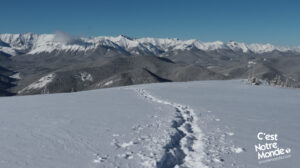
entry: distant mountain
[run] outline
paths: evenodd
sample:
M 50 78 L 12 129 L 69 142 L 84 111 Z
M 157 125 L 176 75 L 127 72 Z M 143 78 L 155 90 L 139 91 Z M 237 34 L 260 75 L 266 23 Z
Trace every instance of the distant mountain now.
M 1 87 L 3 95 L 18 94 L 33 94 L 48 93 L 69 92 L 101 88 L 145 83 L 200 80 L 221 79 L 252 78 L 262 79 L 273 85 L 293 87 L 300 87 L 300 57 L 299 48 L 292 48 L 276 46 L 269 44 L 248 44 L 231 41 L 226 43 L 218 41 L 205 43 L 195 40 L 164 39 L 150 38 L 141 38 L 137 39 L 121 35 L 116 37 L 108 37 L 104 36 L 89 38 L 82 38 L 72 37 L 65 33 L 61 32 L 54 34 L 35 34 L 31 33 L 23 34 L 0 34 L 0 67 L 10 73 L 2 74 L 2 82 L 6 82 L 5 87 Z
M 293 48 L 276 46 L 269 44 L 248 44 L 231 41 L 226 43 L 220 41 L 212 42 L 201 42 L 195 39 L 189 40 L 170 39 L 150 38 L 139 38 L 139 39 L 127 37 L 122 35 L 115 37 L 102 36 L 90 38 L 75 38 L 61 32 L 62 33 L 50 34 L 40 34 L 40 35 L 31 33 L 23 34 L 0 34 L 0 51 L 14 56 L 19 53 L 26 54 L 36 54 L 44 52 L 60 51 L 75 52 L 88 52 L 96 49 L 101 46 L 116 48 L 121 49 L 130 53 L 133 54 L 149 53 L 157 55 L 172 51 L 181 50 L 188 50 L 195 48 L 205 51 L 219 50 L 222 49 L 236 51 L 241 51 L 245 53 L 251 52 L 256 53 L 263 53 L 275 51 L 275 50 L 283 52 L 290 51 L 299 51 L 299 48 Z

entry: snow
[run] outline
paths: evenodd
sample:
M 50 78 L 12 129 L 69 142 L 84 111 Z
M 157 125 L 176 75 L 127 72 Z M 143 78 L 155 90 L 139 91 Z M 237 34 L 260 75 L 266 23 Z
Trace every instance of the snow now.
M 4 53 L 8 54 L 12 56 L 15 56 L 16 55 L 16 51 L 14 49 L 7 47 L 1 47 L 0 45 L 0 51 Z
M 244 152 L 244 149 L 240 147 L 234 148 L 236 147 L 232 147 L 232 150 L 233 152 L 238 154 Z
M 44 52 L 51 52 L 55 50 L 68 51 L 85 51 L 89 50 L 94 49 L 97 47 L 96 44 L 92 44 L 88 43 L 89 45 L 84 44 L 80 45 L 81 44 L 73 44 L 68 42 L 72 42 L 72 40 L 70 39 L 66 39 L 64 40 L 65 37 L 62 37 L 58 38 L 56 33 L 55 35 L 52 34 L 43 34 L 36 37 L 35 42 L 30 51 L 29 54 L 36 54 Z
M 248 46 L 244 43 L 239 43 L 232 41 L 230 42 L 228 42 L 227 45 L 230 49 L 236 51 L 237 50 L 241 50 L 245 53 L 247 53 L 249 50 Z
M 256 65 L 256 62 L 254 61 L 248 61 L 248 66 L 247 67 L 249 68 L 253 66 L 254 65 Z
M 104 37 L 107 39 L 117 44 L 122 47 L 127 49 L 137 47 L 141 44 L 137 41 L 129 39 L 128 38 L 121 35 L 120 36 L 114 37 Z
M 0 159 L 1 157 L 0 167 L 21 167 L 25 168 L 56 167 L 64 168 L 101 167 L 155 167 L 156 161 L 160 159 L 164 152 L 163 146 L 169 142 L 172 131 L 170 119 L 174 118 L 173 109 L 162 106 L 154 106 L 138 96 L 136 92 L 122 88 L 116 88 L 114 89 L 109 89 L 67 94 L 55 94 L 47 96 L 24 96 L 0 99 L 1 108 L 0 113 L 1 117 L 0 122 L 0 142 Z
M 248 65 L 255 65 L 257 63 L 254 61 L 248 61 Z
M 0 97 L 0 133 L 0 167 L 46 168 L 55 167 L 65 168 L 98 167 L 150 167 L 178 167 L 214 167 L 218 168 L 227 167 L 270 167 L 277 168 L 286 167 L 297 168 L 300 155 L 299 134 L 299 101 L 300 93 L 298 89 L 292 89 L 273 87 L 263 85 L 259 86 L 248 85 L 239 80 L 231 80 L 229 81 L 208 81 L 173 83 L 150 84 L 70 93 L 30 96 Z M 280 160 L 260 164 L 253 146 L 258 143 L 257 133 L 262 131 L 268 133 L 275 133 L 279 135 L 278 145 L 289 147 L 292 157 Z
M 80 72 L 80 77 L 83 82 L 88 81 L 93 81 L 94 80 L 91 74 L 90 74 L 86 72 Z
M 28 50 L 28 54 L 38 54 L 43 52 L 64 51 L 69 51 L 74 52 L 79 51 L 84 52 L 95 49 L 99 46 L 107 46 L 128 51 L 133 54 L 137 54 L 138 50 L 146 52 L 150 52 L 158 55 L 161 51 L 166 52 L 178 50 L 189 50 L 194 47 L 201 50 L 208 51 L 223 49 L 237 51 L 241 51 L 245 53 L 252 52 L 259 54 L 276 50 L 284 52 L 289 51 L 294 51 L 299 52 L 299 47 L 290 48 L 290 47 L 275 46 L 270 44 L 260 44 L 256 43 L 252 44 L 248 44 L 232 41 L 225 43 L 221 41 L 209 42 L 202 42 L 196 39 L 184 40 L 164 38 L 132 38 L 121 35 L 115 37 L 103 36 L 87 38 L 83 37 L 79 38 L 72 37 L 65 33 L 61 32 L 57 32 L 56 34 L 40 34 L 40 35 L 31 33 L 23 34 L 0 34 L 0 40 L 10 45 L 12 47 L 0 47 L 0 51 L 7 53 L 14 56 L 18 50 Z
M 195 44 L 196 47 L 201 50 L 208 51 L 221 49 L 225 48 L 224 45 L 224 43 L 220 41 L 210 42 L 202 43 L 197 41 Z
M 260 44 L 254 43 L 256 44 L 252 44 L 248 45 L 248 47 L 252 52 L 257 53 L 261 53 L 270 52 L 276 50 L 284 52 L 287 51 L 292 50 L 291 48 L 287 47 L 277 47 L 273 45 L 269 44 Z
M 9 77 L 16 79 L 21 79 L 20 74 L 21 73 L 17 73 L 11 76 Z
M 26 91 L 35 89 L 39 89 L 43 88 L 53 81 L 53 80 L 55 77 L 56 76 L 55 73 L 50 73 L 52 74 L 49 74 L 41 78 L 35 82 L 29 85 L 20 91 L 18 92 L 21 93 L 26 92 Z
M 298 159 L 300 156 L 300 145 L 297 140 L 300 138 L 300 130 L 299 120 L 300 116 L 299 109 L 300 102 L 298 101 L 300 97 L 300 93 L 299 89 L 293 89 L 273 87 L 263 85 L 259 86 L 246 85 L 239 80 L 231 80 L 227 81 L 209 81 L 180 83 L 158 84 L 154 87 L 151 86 L 143 88 L 155 95 L 159 95 L 161 98 L 190 105 L 196 111 L 199 116 L 199 125 L 204 135 L 203 139 L 206 149 L 203 151 L 212 151 L 205 157 L 203 162 L 213 167 L 270 167 L 274 168 L 289 167 L 298 167 Z M 261 131 L 272 133 L 277 133 L 280 137 L 278 143 L 279 146 L 292 148 L 291 157 L 286 159 L 260 164 L 258 163 L 257 154 L 253 146 L 258 143 L 257 133 Z M 220 122 L 215 120 L 220 118 Z
M 109 81 L 105 83 L 104 82 L 104 86 L 107 86 L 113 84 L 113 83 L 112 79 L 111 81 Z
M 204 145 L 202 141 L 201 142 L 202 136 L 202 132 L 197 123 L 198 118 L 195 114 L 193 109 L 181 104 L 179 104 L 160 99 L 151 95 L 151 94 L 146 91 L 142 89 L 135 90 L 142 96 L 146 99 L 159 104 L 168 105 L 172 107 L 176 110 L 177 114 L 178 121 L 173 121 L 173 126 L 177 132 L 174 136 L 182 136 L 178 140 L 172 141 L 172 146 L 167 146 L 171 149 L 168 149 L 166 154 L 163 159 L 164 160 L 170 157 L 176 159 L 174 163 L 164 162 L 157 165 L 159 167 L 172 167 L 176 166 L 187 167 L 200 167 L 204 168 L 208 166 L 203 165 L 202 160 L 204 156 Z M 182 156 L 186 156 L 183 159 Z
M 25 34 L 0 34 L 0 40 L 8 44 L 14 49 L 21 50 L 25 50 L 29 48 L 32 44 L 32 40 L 38 36 L 38 35 L 31 33 L 27 33 Z

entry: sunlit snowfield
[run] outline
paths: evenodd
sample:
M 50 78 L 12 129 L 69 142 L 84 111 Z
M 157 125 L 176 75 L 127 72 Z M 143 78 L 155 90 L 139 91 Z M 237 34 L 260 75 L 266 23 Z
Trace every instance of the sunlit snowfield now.
M 256 86 L 248 85 L 239 80 L 229 81 L 209 81 L 153 84 L 87 91 L 83 92 L 46 95 L 7 97 L 0 98 L 0 167 L 6 168 L 50 168 L 57 167 L 61 168 L 126 167 L 219 167 L 287 167 L 291 168 L 298 167 L 300 130 L 299 120 L 300 116 L 300 90 L 265 86 Z M 257 138 L 258 131 L 270 134 L 278 134 L 278 146 L 282 148 L 291 148 L 290 158 L 260 164 L 254 146 L 261 142 Z

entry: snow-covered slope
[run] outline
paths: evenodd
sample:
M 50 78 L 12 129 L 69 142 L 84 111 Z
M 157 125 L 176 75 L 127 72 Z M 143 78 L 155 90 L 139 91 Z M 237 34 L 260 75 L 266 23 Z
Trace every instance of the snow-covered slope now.
M 245 84 L 239 80 L 232 81 L 212 81 L 152 84 L 61 94 L 30 96 L 0 97 L 0 143 L 0 167 L 19 168 L 46 168 L 55 167 L 66 168 L 101 167 L 112 168 L 116 167 L 125 168 L 157 167 L 161 168 L 170 167 L 186 167 L 190 168 L 207 167 L 225 168 L 234 167 L 266 167 L 279 168 L 284 167 L 297 168 L 300 155 L 299 134 L 299 104 L 300 93 L 298 89 L 287 89 L 265 86 L 253 86 Z M 278 146 L 289 149 L 291 157 L 260 164 L 254 146 L 261 142 L 256 138 L 259 132 L 278 134 Z
M 29 85 L 23 89 L 18 92 L 21 93 L 32 90 L 33 89 L 43 89 L 43 87 L 45 91 L 43 92 L 46 93 L 47 93 L 46 88 L 47 85 L 52 82 L 52 81 L 55 77 L 55 73 L 50 73 L 52 74 L 49 74 L 41 78 L 37 81 Z
M 270 52 L 276 50 L 284 52 L 287 51 L 298 51 L 297 48 L 282 47 L 269 44 L 248 44 L 231 41 L 226 43 L 220 41 L 212 42 L 203 42 L 194 39 L 190 40 L 169 39 L 151 38 L 144 38 L 136 39 L 121 35 L 116 37 L 101 36 L 90 38 L 79 38 L 72 37 L 65 33 L 61 32 L 57 32 L 56 34 L 40 34 L 40 35 L 31 33 L 23 34 L 0 34 L 0 41 L 4 42 L 5 46 L 0 44 L 0 51 L 4 52 L 11 55 L 15 55 L 18 53 L 37 54 L 43 52 L 51 52 L 55 50 L 62 51 L 84 51 L 93 50 L 100 46 L 108 46 L 127 51 L 134 54 L 140 54 L 138 51 L 155 54 L 159 54 L 174 50 L 188 50 L 194 47 L 201 50 L 206 51 L 224 49 L 235 51 L 241 51 L 245 53 L 249 52 L 258 53 Z

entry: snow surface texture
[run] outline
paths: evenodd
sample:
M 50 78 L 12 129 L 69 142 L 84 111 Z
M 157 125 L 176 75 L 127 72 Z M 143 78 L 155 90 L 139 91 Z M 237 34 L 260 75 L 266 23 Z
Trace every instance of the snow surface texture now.
M 257 86 L 247 85 L 239 80 L 230 81 L 211 81 L 172 83 L 149 84 L 71 93 L 29 96 L 1 97 L 0 102 L 0 167 L 19 168 L 47 168 L 58 167 L 62 168 L 103 167 L 126 167 L 178 167 L 213 167 L 217 168 L 230 167 L 269 167 L 276 168 L 287 167 L 291 168 L 298 167 L 298 160 L 300 156 L 299 133 L 299 104 L 300 93 L 298 89 L 286 89 L 267 86 Z M 258 143 L 256 136 L 259 131 L 279 134 L 279 146 L 286 146 L 291 148 L 291 158 L 258 165 L 257 155 L 253 146 Z
M 203 42 L 194 39 L 188 40 L 153 38 L 141 38 L 137 39 L 128 37 L 122 35 L 115 37 L 102 36 L 90 38 L 74 38 L 63 32 L 58 32 L 54 34 L 40 34 L 40 35 L 31 33 L 23 34 L 0 34 L 0 41 L 1 41 L 8 45 L 2 46 L 0 44 L 0 51 L 12 55 L 17 55 L 17 51 L 25 52 L 28 54 L 36 54 L 44 52 L 61 51 L 81 51 L 85 52 L 91 50 L 95 50 L 99 46 L 106 46 L 116 48 L 120 48 L 133 54 L 139 54 L 136 48 L 141 51 L 157 54 L 174 50 L 188 50 L 194 47 L 206 51 L 222 49 L 226 49 L 236 51 L 260 53 L 270 52 L 276 50 L 284 52 L 287 51 L 292 51 L 299 52 L 299 47 L 292 48 L 288 47 L 275 46 L 270 44 L 248 44 L 231 41 L 226 43 L 220 41 L 210 42 Z

